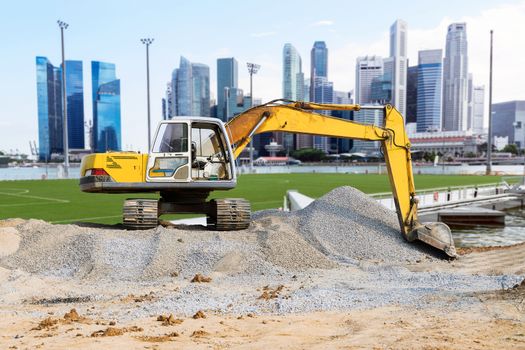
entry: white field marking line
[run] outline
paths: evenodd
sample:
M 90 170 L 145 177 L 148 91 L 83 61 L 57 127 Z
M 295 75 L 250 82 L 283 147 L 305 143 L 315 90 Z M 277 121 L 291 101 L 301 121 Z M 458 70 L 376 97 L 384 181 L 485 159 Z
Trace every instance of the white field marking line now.
M 110 216 L 92 217 L 84 218 L 70 219 L 54 221 L 50 221 L 50 223 L 54 224 L 59 223 L 64 223 L 78 221 L 89 220 L 102 219 L 111 218 L 122 217 L 122 215 L 112 215 L 114 216 Z
M 28 202 L 30 203 L 25 203 L 7 204 L 0 204 L 0 207 L 11 207 L 26 206 L 45 205 L 60 204 L 62 203 L 57 203 L 39 202 Z
M 38 199 L 43 200 L 52 201 L 60 203 L 70 203 L 70 201 L 61 199 L 46 197 L 27 195 L 25 194 L 31 192 L 27 189 L 19 189 L 23 192 L 15 193 L 0 192 L 0 195 L 4 195 L 17 197 L 24 198 Z

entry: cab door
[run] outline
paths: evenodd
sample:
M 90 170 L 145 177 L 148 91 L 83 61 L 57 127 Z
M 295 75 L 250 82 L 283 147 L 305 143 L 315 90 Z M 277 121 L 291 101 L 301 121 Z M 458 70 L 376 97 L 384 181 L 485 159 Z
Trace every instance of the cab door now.
M 191 143 L 189 137 L 190 133 L 189 130 L 190 126 L 188 122 L 166 122 L 159 125 L 155 138 L 154 144 L 149 156 L 146 177 L 146 182 L 187 182 L 191 181 Z

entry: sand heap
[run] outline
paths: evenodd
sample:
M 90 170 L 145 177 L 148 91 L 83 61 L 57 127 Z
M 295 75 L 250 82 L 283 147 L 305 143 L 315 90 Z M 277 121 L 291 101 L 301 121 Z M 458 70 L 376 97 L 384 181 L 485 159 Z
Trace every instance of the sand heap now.
M 263 274 L 302 270 L 310 268 L 332 268 L 341 263 L 354 263 L 362 259 L 393 263 L 421 260 L 428 256 L 416 246 L 405 242 L 400 234 L 396 215 L 353 187 L 342 187 L 334 190 L 314 202 L 303 210 L 293 213 L 285 213 L 272 210 L 256 213 L 251 227 L 245 231 L 217 232 L 191 228 L 185 229 L 158 227 L 154 229 L 141 231 L 128 231 L 107 226 L 67 225 L 54 225 L 38 220 L 19 221 L 9 230 L 10 240 L 16 240 L 9 250 L 0 255 L 0 268 L 18 269 L 37 274 L 79 279 L 148 280 L 175 274 L 190 276 L 200 273 L 219 272 L 229 274 Z

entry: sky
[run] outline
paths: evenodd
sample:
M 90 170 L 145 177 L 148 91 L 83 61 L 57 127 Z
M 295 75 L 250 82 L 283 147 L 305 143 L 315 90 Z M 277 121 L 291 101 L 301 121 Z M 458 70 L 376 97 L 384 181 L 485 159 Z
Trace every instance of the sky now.
M 0 151 L 18 150 L 30 154 L 29 141 L 38 140 L 38 130 L 35 56 L 47 56 L 56 67 L 60 64 L 60 32 L 56 21 L 60 19 L 70 24 L 65 33 L 66 59 L 82 60 L 84 64 L 85 121 L 92 119 L 90 61 L 97 60 L 114 63 L 121 82 L 122 143 L 125 149 L 147 151 L 146 67 L 145 48 L 139 38 L 152 37 L 154 41 L 150 48 L 150 71 L 152 131 L 161 118 L 161 102 L 172 71 L 179 66 L 180 56 L 210 66 L 210 82 L 212 98 L 216 96 L 216 59 L 222 57 L 235 57 L 239 63 L 239 87 L 248 92 L 249 82 L 246 61 L 261 64 L 260 72 L 254 77 L 254 97 L 267 101 L 282 97 L 282 50 L 285 43 L 292 43 L 300 53 L 306 78 L 310 75 L 310 50 L 315 40 L 325 41 L 329 50 L 328 79 L 334 82 L 334 89 L 340 91 L 354 90 L 356 57 L 366 55 L 377 55 L 388 57 L 388 29 L 396 19 L 404 19 L 408 25 L 408 53 L 410 66 L 417 65 L 418 50 L 445 48 L 447 26 L 454 22 L 466 22 L 470 71 L 476 85 L 486 85 L 488 101 L 489 31 L 494 29 L 494 64 L 493 101 L 525 100 L 523 84 L 525 77 L 525 0 L 447 0 L 435 1 L 335 0 L 245 1 L 236 0 L 162 1 L 108 0 L 72 1 L 2 1 L 0 5 L 0 32 L 4 33 L 0 56 Z

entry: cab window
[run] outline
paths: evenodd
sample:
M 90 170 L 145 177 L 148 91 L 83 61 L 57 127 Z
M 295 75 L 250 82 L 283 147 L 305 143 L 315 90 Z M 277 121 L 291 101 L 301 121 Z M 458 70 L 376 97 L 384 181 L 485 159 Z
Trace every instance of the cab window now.
M 160 153 L 177 153 L 188 152 L 188 125 L 185 123 L 163 123 L 160 127 L 154 145 L 153 152 Z

